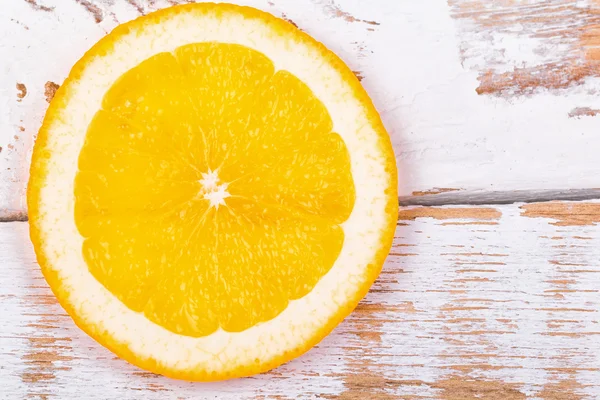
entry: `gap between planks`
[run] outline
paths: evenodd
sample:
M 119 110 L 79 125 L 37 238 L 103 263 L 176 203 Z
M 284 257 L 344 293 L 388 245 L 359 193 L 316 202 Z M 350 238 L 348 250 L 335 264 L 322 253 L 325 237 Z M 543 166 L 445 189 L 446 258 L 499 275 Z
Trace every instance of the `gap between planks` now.
M 465 191 L 458 189 L 444 189 L 434 194 L 405 196 L 399 197 L 399 206 L 434 206 L 457 205 L 490 205 L 558 201 L 579 201 L 600 199 L 600 188 L 595 189 L 548 190 L 493 191 Z M 13 211 L 9 210 L 5 211 L 0 210 L 0 222 L 24 222 L 28 221 L 27 213 L 23 211 Z
M 578 201 L 600 199 L 600 188 L 591 188 L 593 189 L 547 190 L 528 190 L 506 191 L 473 191 L 450 189 L 438 189 L 439 193 L 422 195 L 403 196 L 399 198 L 399 206 L 434 206 L 457 205 L 488 205 L 541 202 L 558 201 Z

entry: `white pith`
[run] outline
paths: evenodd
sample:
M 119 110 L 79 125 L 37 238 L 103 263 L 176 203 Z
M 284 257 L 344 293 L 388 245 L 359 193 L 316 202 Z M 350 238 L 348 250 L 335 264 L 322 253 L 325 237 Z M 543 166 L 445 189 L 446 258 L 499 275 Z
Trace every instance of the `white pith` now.
M 338 71 L 324 60 L 317 50 L 296 40 L 294 36 L 285 36 L 259 19 L 250 19 L 234 12 L 223 13 L 218 16 L 191 11 L 165 17 L 161 24 L 145 24 L 119 38 L 111 53 L 94 59 L 84 70 L 79 80 L 71 81 L 67 103 L 48 130 L 48 148 L 53 150 L 49 161 L 49 171 L 40 192 L 39 221 L 41 240 L 49 265 L 65 284 L 78 319 L 100 327 L 142 359 L 153 358 L 161 365 L 173 370 L 227 371 L 257 362 L 263 363 L 297 348 L 314 336 L 364 284 L 366 266 L 372 261 L 375 251 L 381 247 L 382 234 L 388 223 L 385 209 L 387 201 L 384 191 L 390 186 L 376 132 L 367 119 L 367 112 Z M 349 151 L 356 192 L 356 200 L 351 216 L 342 225 L 346 237 L 340 256 L 331 269 L 305 297 L 294 301 L 276 318 L 239 333 L 231 333 L 220 330 L 206 337 L 194 338 L 175 334 L 147 320 L 144 316 L 129 309 L 99 283 L 89 272 L 82 256 L 83 239 L 76 228 L 74 218 L 74 182 L 79 154 L 89 124 L 100 107 L 103 96 L 119 76 L 158 52 L 169 52 L 182 45 L 206 41 L 241 44 L 263 53 L 273 61 L 276 69 L 289 71 L 307 84 L 328 109 L 334 125 L 333 130 L 341 135 Z M 223 193 L 207 199 L 216 204 L 223 200 Z M 215 181 L 209 192 L 216 193 L 218 185 Z M 206 175 L 205 189 L 213 177 Z

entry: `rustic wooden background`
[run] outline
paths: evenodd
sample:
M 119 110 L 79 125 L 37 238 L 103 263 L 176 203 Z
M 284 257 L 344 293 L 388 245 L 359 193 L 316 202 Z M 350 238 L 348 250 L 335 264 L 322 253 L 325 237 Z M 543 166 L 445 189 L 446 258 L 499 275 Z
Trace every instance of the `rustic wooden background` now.
M 139 370 L 116 358 L 78 330 L 54 299 L 40 273 L 27 234 L 25 193 L 31 149 L 46 107 L 72 65 L 85 50 L 119 23 L 172 4 L 188 2 L 179 0 L 0 0 L 0 222 L 0 266 L 0 399 L 246 399 L 334 399 L 555 399 L 600 399 L 600 231 L 600 105 L 600 0 L 243 0 L 235 3 L 255 6 L 287 19 L 334 50 L 349 64 L 373 98 L 392 137 L 400 171 L 400 211 L 395 243 L 381 276 L 355 312 L 326 339 L 306 355 L 268 374 L 223 383 L 197 384 L 174 381 Z

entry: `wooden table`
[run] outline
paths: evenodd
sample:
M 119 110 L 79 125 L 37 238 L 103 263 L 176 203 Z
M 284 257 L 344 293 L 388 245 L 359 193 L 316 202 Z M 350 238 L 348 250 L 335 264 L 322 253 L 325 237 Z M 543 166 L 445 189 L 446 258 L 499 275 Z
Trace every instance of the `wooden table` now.
M 0 221 L 0 249 L 0 399 L 294 399 L 298 398 L 383 399 L 600 399 L 600 200 L 600 110 L 600 1 L 596 0 L 283 0 L 240 0 L 289 20 L 333 49 L 355 70 L 382 115 L 395 145 L 401 179 L 399 220 L 394 245 L 380 278 L 353 314 L 310 353 L 262 376 L 214 384 L 196 384 L 174 381 L 139 370 L 125 363 L 84 335 L 58 305 L 40 274 L 27 234 L 25 191 L 31 149 L 48 101 L 82 53 L 117 24 L 181 0 L 3 0 L 0 5 Z

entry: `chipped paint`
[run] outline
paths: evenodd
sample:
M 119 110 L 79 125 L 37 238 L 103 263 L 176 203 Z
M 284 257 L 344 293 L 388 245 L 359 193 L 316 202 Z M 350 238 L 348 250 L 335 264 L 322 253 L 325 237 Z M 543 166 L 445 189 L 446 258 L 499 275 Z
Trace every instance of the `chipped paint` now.
M 102 22 L 104 18 L 103 14 L 102 9 L 93 3 L 87 0 L 74 0 L 79 4 L 93 17 L 95 22 L 98 23 Z
M 339 395 L 335 397 L 335 399 L 346 400 L 361 400 L 366 398 L 376 400 L 394 400 L 398 398 L 392 395 L 393 394 L 386 393 L 386 389 L 402 385 L 402 381 L 389 380 L 382 376 L 376 373 L 364 373 L 362 374 L 351 374 L 345 377 L 344 383 L 346 390 Z
M 579 226 L 594 225 L 600 222 L 600 203 L 576 202 L 545 202 L 543 203 L 537 203 L 527 204 L 520 207 L 523 216 L 531 218 L 544 218 L 554 220 L 554 222 L 548 222 L 552 225 L 559 226 Z M 551 239 L 561 239 L 561 237 L 554 237 Z
M 125 0 L 126 2 L 127 3 L 137 11 L 140 15 L 144 15 L 145 13 L 145 11 L 142 5 L 136 0 Z
M 472 221 L 468 222 L 445 222 L 440 224 L 441 226 L 460 225 L 498 225 L 498 222 L 490 221 Z
M 557 382 L 545 384 L 543 390 L 536 394 L 543 400 L 582 400 L 587 397 L 580 393 L 577 393 L 584 387 L 574 379 L 568 379 Z
M 490 220 L 499 219 L 502 214 L 498 209 L 489 207 L 407 207 L 405 208 L 400 208 L 398 220 L 414 220 L 418 218 L 432 218 L 440 220 L 451 219 L 463 219 Z M 458 221 L 462 223 L 466 221 Z
M 561 90 L 584 84 L 587 78 L 600 76 L 596 63 L 600 56 L 597 40 L 598 33 L 597 22 L 600 6 L 597 2 L 584 3 L 574 0 L 550 0 L 542 2 L 528 2 L 516 5 L 513 1 L 449 0 L 452 16 L 459 21 L 469 21 L 462 28 L 462 38 L 460 49 L 463 65 L 468 65 L 479 71 L 479 86 L 476 93 L 508 96 L 530 95 L 541 90 Z M 521 51 L 514 52 L 510 44 L 520 40 Z
M 524 400 L 528 397 L 519 390 L 517 385 L 491 380 L 474 379 L 469 377 L 459 376 L 452 376 L 435 384 L 434 387 L 442 390 L 440 397 L 443 400 L 458 400 L 471 399 L 494 400 Z
M 29 30 L 29 27 L 23 23 L 18 20 L 14 18 L 9 19 L 14 23 L 22 27 L 26 30 Z
M 281 16 L 281 18 L 293 25 L 294 27 L 299 28 L 297 24 L 290 18 L 288 17 L 286 13 L 282 13 Z
M 34 332 L 27 339 L 27 349 L 21 358 L 27 368 L 20 374 L 22 382 L 29 384 L 28 389 L 31 395 L 35 395 L 38 388 L 36 384 L 47 384 L 56 379 L 56 374 L 60 371 L 68 371 L 72 368 L 68 364 L 75 359 L 71 354 L 71 337 L 57 337 L 52 334 L 65 318 L 64 313 L 55 313 L 60 308 L 56 299 L 47 287 L 35 285 L 31 287 L 32 295 L 28 296 L 28 305 L 33 311 L 37 309 L 39 313 L 33 322 L 29 322 L 26 326 Z
M 596 116 L 599 112 L 600 114 L 600 109 L 595 109 L 588 107 L 578 107 L 571 110 L 568 115 L 571 118 L 592 117 Z
M 568 88 L 575 85 L 580 85 L 584 83 L 586 78 L 592 76 L 600 76 L 600 73 L 583 66 L 543 65 L 545 66 L 527 67 L 514 67 L 512 71 L 499 73 L 489 70 L 482 73 L 478 79 L 480 83 L 476 90 L 477 93 L 481 95 L 487 94 L 502 95 L 530 95 L 541 88 L 555 90 Z
M 489 257 L 506 257 L 510 256 L 507 254 L 491 253 L 493 254 L 487 253 L 477 252 L 458 252 L 454 253 L 442 253 L 439 255 L 444 256 L 453 256 L 474 257 L 478 257 L 482 256 Z
M 23 98 L 27 95 L 27 90 L 26 86 L 22 83 L 16 83 L 16 88 L 18 92 L 17 95 L 17 101 L 20 102 L 21 102 Z
M 50 7 L 42 5 L 39 4 L 37 0 L 24 0 L 25 2 L 31 6 L 34 10 L 39 11 L 52 12 L 54 9 L 54 7 Z
M 362 81 L 364 78 L 363 73 L 360 71 L 352 71 L 358 80 L 362 82 Z
M 316 3 L 321 5 L 326 14 L 327 15 L 333 18 L 339 18 L 349 23 L 357 23 L 355 22 L 363 23 L 374 26 L 380 25 L 380 23 L 376 21 L 369 20 L 358 18 L 351 14 L 343 10 L 340 5 L 336 4 L 336 2 L 332 0 L 315 0 Z
M 54 82 L 50 81 L 45 82 L 44 90 L 44 94 L 47 102 L 50 103 L 59 87 L 59 85 Z

